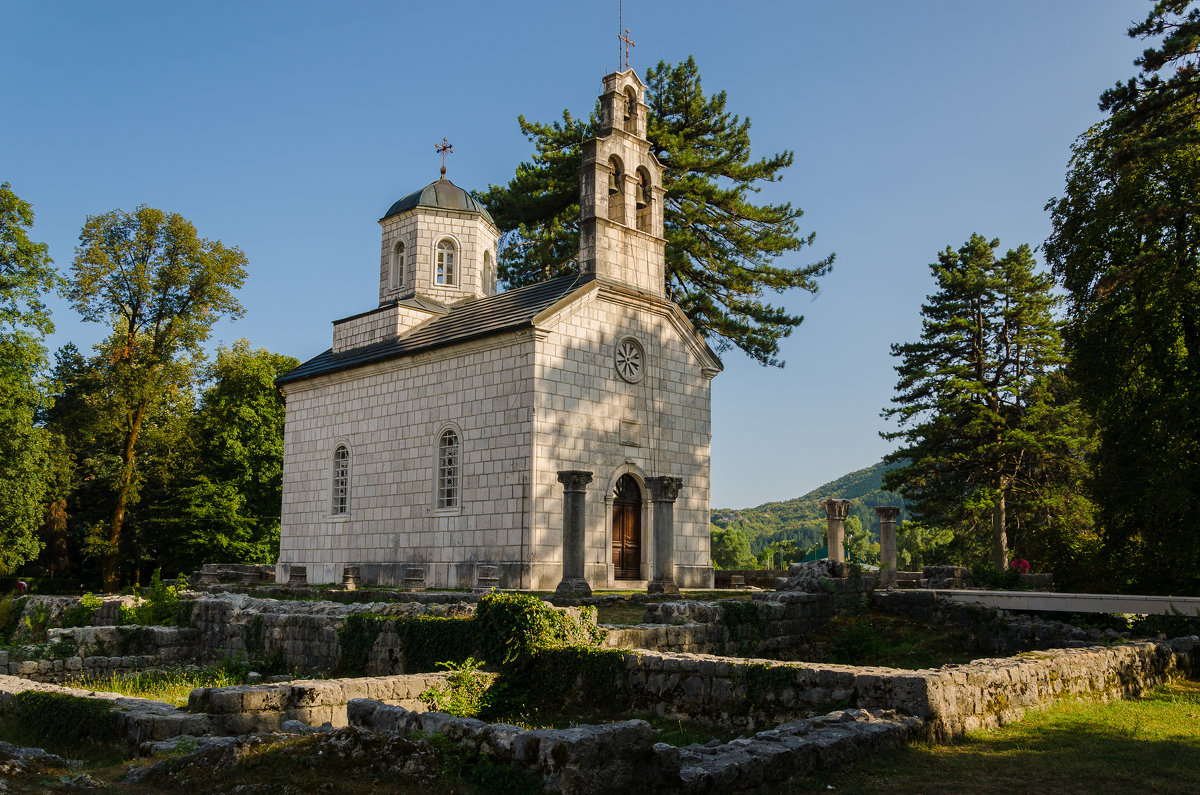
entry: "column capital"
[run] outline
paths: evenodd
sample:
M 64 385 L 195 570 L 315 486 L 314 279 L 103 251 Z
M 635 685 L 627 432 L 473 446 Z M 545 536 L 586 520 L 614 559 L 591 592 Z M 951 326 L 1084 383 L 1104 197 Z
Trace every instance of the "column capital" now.
M 677 498 L 682 487 L 682 478 L 673 476 L 659 476 L 646 478 L 645 483 L 650 494 L 651 502 L 674 502 Z
M 565 492 L 582 492 L 586 490 L 586 486 L 592 481 L 593 473 L 589 471 L 573 470 L 562 470 L 557 472 L 557 478 L 559 482 L 563 484 Z
M 901 511 L 901 507 L 891 506 L 877 506 L 875 510 L 881 522 L 895 522 L 898 518 Z
M 826 512 L 828 520 L 845 520 L 849 513 L 850 501 L 847 499 L 828 498 L 821 503 Z

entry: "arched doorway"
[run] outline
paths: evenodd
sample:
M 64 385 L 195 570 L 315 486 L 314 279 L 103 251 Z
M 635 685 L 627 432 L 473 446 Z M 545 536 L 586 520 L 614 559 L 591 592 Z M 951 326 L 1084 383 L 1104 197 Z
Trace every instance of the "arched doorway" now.
M 615 579 L 641 580 L 642 534 L 641 530 L 642 510 L 642 496 L 638 482 L 631 474 L 624 474 L 617 482 L 614 491 L 612 525 L 612 550 Z

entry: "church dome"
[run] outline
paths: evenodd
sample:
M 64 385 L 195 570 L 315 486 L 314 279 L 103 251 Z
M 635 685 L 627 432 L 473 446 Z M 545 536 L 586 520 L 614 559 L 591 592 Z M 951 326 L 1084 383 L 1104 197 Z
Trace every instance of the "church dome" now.
M 494 227 L 495 223 L 484 206 L 466 191 L 443 177 L 438 180 L 417 191 L 412 192 L 395 202 L 381 220 L 394 216 L 417 207 L 423 207 L 480 213 Z

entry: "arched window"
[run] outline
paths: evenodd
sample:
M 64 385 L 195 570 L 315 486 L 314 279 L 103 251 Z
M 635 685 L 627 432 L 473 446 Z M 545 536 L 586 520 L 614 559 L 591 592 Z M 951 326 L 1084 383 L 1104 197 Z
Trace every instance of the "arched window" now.
M 451 509 L 460 507 L 460 443 L 458 434 L 452 429 L 447 429 L 440 436 L 438 446 L 438 471 L 436 505 L 437 509 Z
M 349 451 L 346 445 L 340 443 L 335 449 L 333 457 L 332 482 L 332 500 L 331 513 L 336 516 L 348 514 L 349 498 Z
M 435 284 L 449 286 L 455 285 L 457 276 L 456 267 L 456 248 L 454 242 L 448 239 L 443 239 L 437 244 L 436 253 L 436 265 Z
M 405 247 L 403 241 L 398 241 L 394 247 L 392 259 L 392 289 L 398 289 L 403 286 L 404 278 L 405 252 Z
M 492 264 L 492 258 L 490 252 L 485 250 L 483 256 L 483 274 L 484 281 L 483 285 L 485 293 L 490 294 L 495 294 L 496 288 L 496 274 Z

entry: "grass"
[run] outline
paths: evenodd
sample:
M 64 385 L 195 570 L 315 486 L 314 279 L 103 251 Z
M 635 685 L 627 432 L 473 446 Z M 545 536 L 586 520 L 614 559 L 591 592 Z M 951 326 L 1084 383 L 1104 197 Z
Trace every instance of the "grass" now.
M 1046 711 L 1028 713 L 1023 721 L 992 731 L 970 733 L 952 745 L 920 745 L 882 754 L 815 777 L 757 790 L 757 795 L 814 792 L 893 793 L 1013 795 L 1024 793 L 1197 793 L 1200 786 L 1200 682 L 1181 681 L 1155 689 L 1140 699 L 1107 703 L 1064 701 Z M 145 793 L 177 790 L 192 793 L 295 793 L 332 792 L 354 795 L 369 793 L 488 793 L 529 791 L 526 780 L 506 769 L 469 769 L 458 751 L 439 742 L 433 747 L 382 735 L 365 739 L 356 752 L 347 754 L 326 745 L 321 735 L 266 743 L 242 753 L 236 766 L 218 762 L 221 753 L 180 760 L 166 773 L 137 786 L 120 782 L 130 765 L 126 760 L 87 765 L 85 771 L 114 793 Z M 79 791 L 71 781 L 81 773 L 78 769 L 39 769 L 5 778 L 9 793 Z M 706 735 L 705 727 L 655 720 L 660 739 L 684 745 Z
M 187 705 L 189 695 L 193 689 L 201 687 L 221 687 L 244 684 L 246 680 L 244 672 L 224 666 L 210 666 L 202 668 L 189 666 L 157 669 L 114 675 L 110 677 L 92 676 L 83 676 L 67 681 L 66 686 L 86 690 L 118 693 L 127 696 L 164 702 L 178 707 Z
M 1014 795 L 1018 793 L 1200 793 L 1200 681 L 1179 681 L 1153 690 L 1141 699 L 1110 702 L 1062 701 L 1046 711 L 1028 713 L 1023 720 L 991 731 L 971 732 L 952 745 L 919 745 L 884 754 L 851 767 L 758 792 L 793 793 L 836 790 L 848 792 L 922 793 L 928 795 L 970 792 L 985 795 Z

